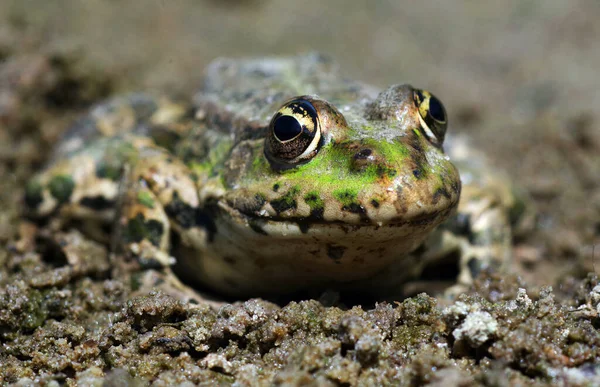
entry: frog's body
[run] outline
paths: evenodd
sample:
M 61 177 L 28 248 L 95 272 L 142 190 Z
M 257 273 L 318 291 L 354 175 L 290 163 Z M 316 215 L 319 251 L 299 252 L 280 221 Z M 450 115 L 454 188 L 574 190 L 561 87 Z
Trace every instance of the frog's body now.
M 426 241 L 433 230 L 456 211 L 462 186 L 456 169 L 442 149 L 445 129 L 445 111 L 434 96 L 406 85 L 395 85 L 378 94 L 369 87 L 340 78 L 333 64 L 317 54 L 291 58 L 217 61 L 208 67 L 204 89 L 189 104 L 138 94 L 117 98 L 95 108 L 68 132 L 47 169 L 29 183 L 25 200 L 33 215 L 107 223 L 117 218 L 118 236 L 128 255 L 145 265 L 169 266 L 171 254 L 184 265 L 186 275 L 224 293 L 236 295 L 278 294 L 308 289 L 394 287 L 418 276 L 425 265 L 440 260 L 450 252 L 461 250 L 459 282 L 467 285 L 475 272 L 487 266 L 500 264 L 508 257 L 510 232 L 505 198 L 496 192 L 489 195 L 477 177 L 465 188 L 467 192 L 476 191 L 472 201 L 463 201 L 453 224 Z M 478 246 L 465 248 L 467 238 L 451 237 L 458 228 Z

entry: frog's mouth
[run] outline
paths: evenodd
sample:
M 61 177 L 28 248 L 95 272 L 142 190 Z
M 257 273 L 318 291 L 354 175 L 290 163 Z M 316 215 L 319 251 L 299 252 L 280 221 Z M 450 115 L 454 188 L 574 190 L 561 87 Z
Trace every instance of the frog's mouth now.
M 260 212 L 247 211 L 247 208 L 237 208 L 222 199 L 217 204 L 221 214 L 220 221 L 230 224 L 234 228 L 245 228 L 262 235 L 287 237 L 328 234 L 339 234 L 347 237 L 356 234 L 381 230 L 396 230 L 399 235 L 409 235 L 415 233 L 429 232 L 449 217 L 456 209 L 458 200 L 448 206 L 429 212 L 423 212 L 409 218 L 400 216 L 392 217 L 387 216 L 382 219 L 369 216 L 367 211 L 340 219 L 325 219 L 321 213 L 312 213 L 307 216 L 290 216 L 286 217 L 268 214 L 266 211 Z

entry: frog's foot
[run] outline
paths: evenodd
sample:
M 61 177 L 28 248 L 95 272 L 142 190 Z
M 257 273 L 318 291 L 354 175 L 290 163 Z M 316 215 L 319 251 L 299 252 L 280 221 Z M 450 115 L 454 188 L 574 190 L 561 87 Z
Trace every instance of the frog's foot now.
M 465 220 L 462 231 L 462 235 L 456 238 L 454 243 L 457 245 L 459 253 L 459 272 L 456 283 L 445 291 L 445 296 L 455 297 L 464 292 L 473 284 L 475 278 L 484 270 L 503 270 L 508 266 L 511 256 L 511 242 L 512 238 L 511 227 L 508 215 L 503 208 L 484 198 L 476 205 L 472 203 L 470 207 L 462 208 L 463 212 L 459 214 Z

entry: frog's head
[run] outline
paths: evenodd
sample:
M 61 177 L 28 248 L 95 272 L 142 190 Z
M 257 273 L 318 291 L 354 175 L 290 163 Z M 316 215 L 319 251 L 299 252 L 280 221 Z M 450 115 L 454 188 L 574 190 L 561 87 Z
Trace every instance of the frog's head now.
M 415 89 L 408 85 L 396 85 L 385 90 L 373 100 L 338 106 L 316 96 L 299 96 L 285 102 L 272 117 L 264 141 L 249 141 L 236 147 L 231 156 L 228 176 L 235 175 L 235 183 L 230 185 L 224 198 L 227 206 L 248 217 L 256 224 L 256 220 L 271 223 L 270 231 L 277 230 L 272 224 L 299 224 L 301 229 L 338 224 L 356 226 L 417 225 L 421 229 L 431 229 L 447 218 L 458 202 L 460 191 L 460 182 L 457 170 L 442 150 L 447 121 L 444 107 L 436 97 L 426 91 Z
M 330 103 L 315 96 L 299 96 L 285 102 L 272 117 L 264 142 L 238 147 L 233 160 L 252 157 L 252 163 L 243 162 L 247 166 L 236 174 L 236 187 L 226 194 L 228 204 L 248 216 L 274 220 L 318 223 L 335 222 L 383 225 L 390 223 L 423 222 L 438 224 L 458 202 L 460 187 L 459 173 L 443 152 L 442 147 L 447 124 L 445 109 L 440 101 L 430 93 L 404 85 L 396 85 L 384 91 L 373 101 L 343 107 L 343 113 Z

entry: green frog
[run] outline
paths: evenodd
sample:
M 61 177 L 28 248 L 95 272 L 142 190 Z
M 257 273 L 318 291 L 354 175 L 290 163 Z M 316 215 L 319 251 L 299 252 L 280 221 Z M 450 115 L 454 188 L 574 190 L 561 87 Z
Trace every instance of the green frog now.
M 445 141 L 448 118 L 442 102 L 431 93 L 402 83 L 380 90 L 342 77 L 335 63 L 319 53 L 298 56 L 248 59 L 218 59 L 207 67 L 203 87 L 193 98 L 181 99 L 145 94 L 129 94 L 97 105 L 68 130 L 44 170 L 28 183 L 24 200 L 31 216 L 69 221 L 97 235 L 110 234 L 124 260 L 142 268 L 166 271 L 176 262 L 177 275 L 223 294 L 240 297 L 288 294 L 305 290 L 346 289 L 369 293 L 396 291 L 411 283 L 420 283 L 423 271 L 443 277 L 453 265 L 453 286 L 468 286 L 482 269 L 503 267 L 509 259 L 512 215 L 518 203 L 504 179 L 496 180 L 480 157 L 471 156 L 463 141 Z M 458 170 L 448 154 L 465 167 L 462 184 Z

